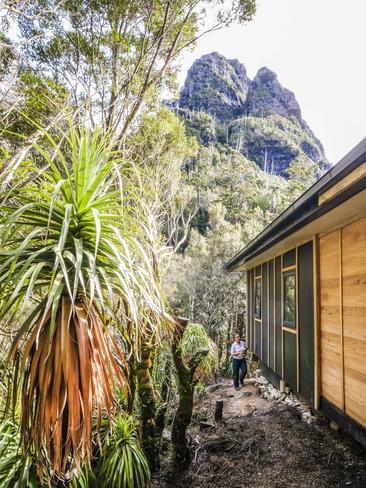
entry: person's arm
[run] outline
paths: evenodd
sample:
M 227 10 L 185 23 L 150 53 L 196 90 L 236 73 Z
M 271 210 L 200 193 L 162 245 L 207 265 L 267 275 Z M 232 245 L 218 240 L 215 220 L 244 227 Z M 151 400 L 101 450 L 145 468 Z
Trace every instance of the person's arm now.
M 232 344 L 231 349 L 231 356 L 234 357 L 234 344 Z

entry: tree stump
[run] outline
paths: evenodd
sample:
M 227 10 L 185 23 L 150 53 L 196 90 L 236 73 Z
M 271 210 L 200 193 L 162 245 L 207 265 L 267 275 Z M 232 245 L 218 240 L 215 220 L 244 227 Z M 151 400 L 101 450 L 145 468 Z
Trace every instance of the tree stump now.
M 216 402 L 214 418 L 216 423 L 220 423 L 222 422 L 223 406 L 223 400 L 217 400 Z

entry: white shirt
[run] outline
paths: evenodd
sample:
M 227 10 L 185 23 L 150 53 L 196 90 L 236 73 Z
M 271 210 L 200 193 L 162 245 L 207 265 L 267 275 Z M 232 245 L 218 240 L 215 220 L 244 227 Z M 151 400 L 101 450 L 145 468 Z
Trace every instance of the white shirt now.
M 240 341 L 240 343 L 234 342 L 231 347 L 231 356 L 236 359 L 242 359 L 244 358 L 245 348 L 245 343 L 244 341 Z M 234 356 L 234 353 L 241 353 L 239 354 Z

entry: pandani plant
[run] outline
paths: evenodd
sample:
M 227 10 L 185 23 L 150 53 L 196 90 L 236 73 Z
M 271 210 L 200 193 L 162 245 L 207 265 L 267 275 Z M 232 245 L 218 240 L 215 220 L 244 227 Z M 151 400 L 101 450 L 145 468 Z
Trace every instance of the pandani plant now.
M 96 129 L 76 128 L 71 122 L 66 129 L 42 133 L 42 142 L 34 144 L 33 153 L 38 163 L 47 168 L 27 188 L 14 188 L 0 206 L 0 318 L 3 331 L 8 334 L 10 345 L 6 353 L 5 365 L 9 378 L 6 396 L 6 411 L 20 403 L 20 434 L 22 449 L 34 452 L 38 467 L 47 465 L 58 476 L 71 469 L 77 470 L 90 459 L 92 448 L 93 415 L 97 417 L 96 428 L 100 428 L 103 413 L 112 421 L 117 390 L 126 393 L 128 389 L 123 342 L 129 339 L 124 329 L 124 317 L 118 317 L 117 308 L 128 310 L 128 325 L 136 329 L 135 335 L 144 334 L 140 324 L 157 335 L 163 306 L 160 290 L 157 286 L 144 232 L 144 213 L 138 190 L 134 191 L 125 184 L 131 171 L 136 171 L 111 145 L 109 136 Z M 148 310 L 141 321 L 141 310 Z
M 102 436 L 102 442 L 101 463 L 98 470 L 98 477 L 100 486 L 104 488 L 112 487 L 117 488 L 143 488 L 148 482 L 150 478 L 150 470 L 148 461 L 140 446 L 138 430 L 138 426 L 134 418 L 126 413 L 115 418 L 112 425 L 112 431 L 107 427 Z

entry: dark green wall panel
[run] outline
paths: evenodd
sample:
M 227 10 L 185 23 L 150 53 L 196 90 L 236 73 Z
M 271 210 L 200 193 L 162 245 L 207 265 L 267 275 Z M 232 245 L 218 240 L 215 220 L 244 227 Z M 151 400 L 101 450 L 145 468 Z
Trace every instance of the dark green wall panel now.
M 274 334 L 275 328 L 274 330 L 275 325 L 274 308 L 274 262 L 272 259 L 269 263 L 269 272 L 268 276 L 269 280 L 269 311 L 268 315 L 269 325 L 269 365 L 272 370 L 275 370 L 275 358 L 274 354 L 275 348 L 275 339 Z
M 252 269 L 251 272 L 251 316 L 250 320 L 251 332 L 251 336 L 252 340 L 251 344 L 251 348 L 254 352 L 255 346 L 255 342 L 254 323 L 254 269 Z
M 255 322 L 255 351 L 254 351 L 257 357 L 261 359 L 261 325 L 259 322 Z
M 298 313 L 300 368 L 300 394 L 311 403 L 314 404 L 314 307 L 313 266 L 313 244 L 311 240 L 310 242 L 303 245 L 298 248 L 298 289 L 299 293 L 298 300 Z
M 279 255 L 275 260 L 275 299 L 276 303 L 275 318 L 276 344 L 275 370 L 278 374 L 282 375 L 282 335 L 281 312 L 281 258 Z
M 247 347 L 251 349 L 251 329 L 250 325 L 251 313 L 251 272 L 250 270 L 246 272 L 246 283 L 247 301 L 246 322 L 246 331 Z
M 296 249 L 293 249 L 283 254 L 283 268 L 285 268 L 296 264 Z
M 284 331 L 284 378 L 287 383 L 292 386 L 293 390 L 297 390 L 297 353 L 296 342 L 297 338 L 295 333 Z
M 262 359 L 267 365 L 269 364 L 268 357 L 268 339 L 269 335 L 268 328 L 269 327 L 268 320 L 268 267 L 266 261 L 262 266 Z

